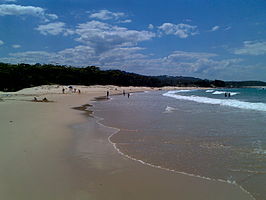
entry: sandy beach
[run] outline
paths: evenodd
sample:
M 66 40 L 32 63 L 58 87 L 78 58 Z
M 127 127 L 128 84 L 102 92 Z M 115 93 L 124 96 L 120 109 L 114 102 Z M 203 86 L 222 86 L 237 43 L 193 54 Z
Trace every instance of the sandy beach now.
M 119 154 L 108 140 L 109 136 L 118 130 L 101 125 L 98 117 L 90 117 L 81 109 L 72 109 L 90 103 L 97 97 L 104 97 L 109 90 L 110 95 L 120 94 L 124 91 L 129 92 L 152 90 L 158 90 L 158 88 L 102 86 L 72 86 L 81 90 L 81 94 L 72 92 L 66 87 L 65 94 L 62 94 L 62 86 L 52 85 L 29 88 L 13 93 L 0 93 L 1 98 L 0 105 L 0 125 L 1 129 L 0 152 L 0 199 L 11 200 L 98 200 L 153 199 L 212 200 L 246 200 L 254 199 L 237 185 L 198 178 L 147 166 Z M 48 102 L 40 101 L 46 97 Z M 36 97 L 39 101 L 32 101 Z M 166 90 L 171 88 L 161 88 Z

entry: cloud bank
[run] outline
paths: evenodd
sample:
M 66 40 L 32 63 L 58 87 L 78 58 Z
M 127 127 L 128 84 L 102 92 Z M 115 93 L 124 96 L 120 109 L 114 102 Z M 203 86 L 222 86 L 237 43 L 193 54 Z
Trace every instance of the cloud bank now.
M 46 21 L 57 19 L 58 17 L 57 15 L 53 14 L 46 13 L 45 9 L 41 8 L 42 7 L 29 6 L 25 6 L 13 4 L 4 4 L 0 5 L 0 16 L 8 16 L 13 15 L 17 16 L 24 15 L 28 15 L 42 18 L 43 19 Z
M 257 56 L 266 54 L 266 42 L 262 41 L 263 42 L 255 41 L 244 41 L 243 44 L 243 46 L 234 50 L 234 53 L 240 55 L 250 55 Z
M 199 33 L 197 29 L 197 26 L 193 26 L 188 24 L 182 24 L 184 23 L 179 24 L 165 23 L 158 27 L 158 28 L 161 32 L 167 35 L 175 35 L 179 37 L 180 38 L 187 38 L 187 37 L 195 35 Z

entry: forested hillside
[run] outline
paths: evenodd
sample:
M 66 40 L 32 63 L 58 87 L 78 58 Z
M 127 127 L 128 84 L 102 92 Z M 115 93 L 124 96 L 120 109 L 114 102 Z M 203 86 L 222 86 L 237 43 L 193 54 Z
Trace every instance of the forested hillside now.
M 45 65 L 37 64 L 33 65 L 25 64 L 14 64 L 0 63 L 0 91 L 16 91 L 24 88 L 47 84 L 55 84 L 68 85 L 72 84 L 79 85 L 93 85 L 97 84 L 104 85 L 133 86 L 148 86 L 152 87 L 173 86 L 188 86 L 211 87 L 223 87 L 228 86 L 232 87 L 236 86 L 241 87 L 245 84 L 256 84 L 253 82 L 226 82 L 218 80 L 213 81 L 211 80 L 204 80 L 192 77 L 172 76 L 146 76 L 118 70 L 102 70 L 98 67 L 94 66 L 90 66 L 83 68 L 46 64 Z M 266 85 L 266 82 L 258 82 L 262 85 Z

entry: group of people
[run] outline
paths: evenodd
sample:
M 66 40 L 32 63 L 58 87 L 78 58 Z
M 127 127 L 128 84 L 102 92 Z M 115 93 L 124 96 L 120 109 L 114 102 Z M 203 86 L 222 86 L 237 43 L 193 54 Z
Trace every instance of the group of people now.
M 124 97 L 126 94 L 124 89 L 123 92 Z M 130 97 L 130 93 L 127 94 L 128 98 Z
M 224 97 L 231 97 L 231 95 L 229 91 L 228 93 L 223 94 L 226 96 Z
M 45 96 L 42 100 L 38 100 L 37 97 L 34 97 L 33 101 L 36 102 L 49 102 L 47 98 Z
M 108 99 L 110 94 L 108 90 L 106 93 L 106 96 Z M 126 96 L 126 93 L 124 89 L 123 92 L 123 96 Z M 130 97 L 130 93 L 127 93 L 127 97 L 129 98 Z
M 80 95 L 81 91 L 82 90 L 74 88 L 71 86 L 68 87 L 68 88 L 70 92 L 74 93 L 78 92 Z M 63 86 L 62 91 L 63 95 L 64 94 L 66 90 Z

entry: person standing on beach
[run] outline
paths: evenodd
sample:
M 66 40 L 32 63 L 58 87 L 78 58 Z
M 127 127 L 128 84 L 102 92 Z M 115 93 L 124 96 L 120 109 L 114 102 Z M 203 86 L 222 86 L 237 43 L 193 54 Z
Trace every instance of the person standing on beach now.
M 130 93 L 128 93 L 128 99 L 130 97 Z
M 65 88 L 63 88 L 62 91 L 63 95 L 65 92 Z
M 125 90 L 123 90 L 123 96 L 125 96 Z
M 106 94 L 107 98 L 109 98 L 109 92 L 108 90 Z

